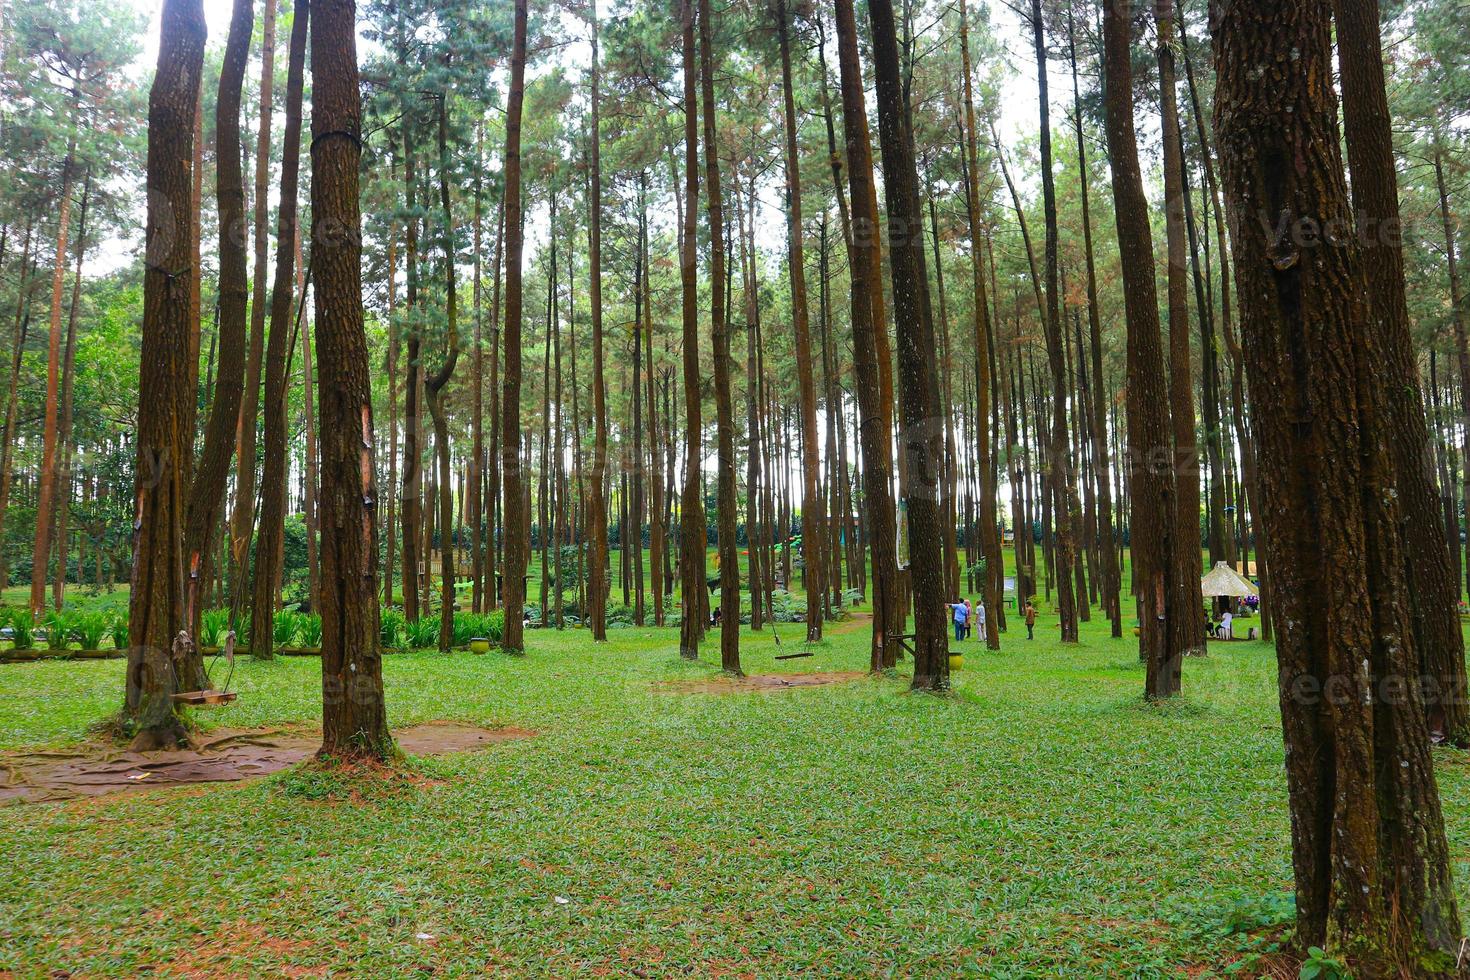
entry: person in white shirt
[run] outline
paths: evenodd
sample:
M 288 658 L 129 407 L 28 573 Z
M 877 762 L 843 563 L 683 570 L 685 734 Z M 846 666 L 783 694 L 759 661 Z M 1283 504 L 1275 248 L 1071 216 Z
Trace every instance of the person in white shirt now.
M 976 632 L 979 639 L 983 642 L 987 640 L 987 616 L 985 607 L 983 602 L 978 602 L 975 607 L 975 616 Z
M 1233 617 L 1232 613 L 1228 610 L 1222 614 L 1219 630 L 1221 638 L 1226 639 L 1233 639 L 1232 625 Z

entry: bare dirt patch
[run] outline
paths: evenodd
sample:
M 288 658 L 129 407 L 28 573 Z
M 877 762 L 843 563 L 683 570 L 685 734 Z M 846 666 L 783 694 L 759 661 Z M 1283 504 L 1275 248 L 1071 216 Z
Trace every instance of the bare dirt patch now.
M 791 673 L 752 675 L 737 677 L 724 676 L 695 680 L 667 681 L 656 684 L 655 691 L 662 693 L 685 694 L 723 694 L 776 691 L 823 686 L 846 683 L 866 678 L 867 673 L 852 671 L 833 671 L 813 673 Z
M 240 781 L 277 772 L 312 756 L 320 745 L 320 734 L 309 729 L 219 730 L 200 737 L 194 747 L 185 750 L 140 752 L 87 743 L 70 750 L 0 753 L 0 804 L 16 802 L 49 802 L 185 785 Z M 482 750 L 500 742 L 532 736 L 536 733 L 513 727 L 490 729 L 454 722 L 436 721 L 396 731 L 394 736 L 403 752 L 425 756 Z

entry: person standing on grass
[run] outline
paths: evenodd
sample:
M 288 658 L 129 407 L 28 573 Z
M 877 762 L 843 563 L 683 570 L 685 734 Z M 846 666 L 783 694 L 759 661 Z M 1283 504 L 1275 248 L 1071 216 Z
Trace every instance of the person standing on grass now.
M 983 600 L 976 603 L 974 619 L 975 631 L 979 638 L 983 643 L 986 639 L 987 616 L 985 606 Z
M 1037 610 L 1032 602 L 1028 599 L 1025 609 L 1025 621 L 1028 633 L 1028 640 L 1034 640 L 1034 628 L 1037 616 Z
M 974 612 L 974 606 L 969 598 L 965 598 L 964 603 L 966 611 L 966 621 L 965 638 L 967 639 L 973 634 Z
M 963 641 L 969 617 L 967 605 L 964 600 L 949 604 L 953 615 L 955 641 Z

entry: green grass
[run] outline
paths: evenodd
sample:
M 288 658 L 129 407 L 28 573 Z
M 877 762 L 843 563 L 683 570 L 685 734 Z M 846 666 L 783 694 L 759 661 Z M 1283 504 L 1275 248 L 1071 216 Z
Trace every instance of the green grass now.
M 1163 709 L 1144 706 L 1133 638 L 1111 641 L 1098 618 L 1071 649 L 1013 630 L 999 655 L 969 643 L 953 697 L 910 695 L 903 677 L 768 694 L 711 696 L 656 693 L 656 682 L 715 675 L 713 643 L 698 664 L 679 660 L 675 630 L 619 630 L 600 648 L 582 631 L 532 631 L 526 657 L 396 654 L 384 661 L 391 722 L 397 727 L 436 718 L 531 727 L 539 737 L 428 763 L 420 784 L 342 792 L 336 775 L 288 773 L 255 783 L 6 809 L 6 858 L 0 868 L 0 974 L 135 975 L 149 970 L 268 976 L 318 968 L 367 976 L 458 975 L 720 974 L 792 975 L 1175 976 L 1192 966 L 1219 973 L 1250 941 L 1229 931 L 1290 915 L 1289 839 L 1272 652 L 1265 644 L 1231 644 L 1185 666 L 1185 698 Z M 119 703 L 124 665 L 100 660 L 0 666 L 0 748 L 68 743 Z M 204 725 L 233 727 L 319 721 L 319 662 L 284 658 L 237 666 L 238 703 L 197 716 Z M 811 659 L 777 664 L 770 633 L 743 636 L 747 671 L 864 669 L 867 631 L 861 622 L 840 625 Z M 1463 908 L 1469 906 L 1470 784 L 1465 753 L 1441 751 L 1440 779 Z M 781 630 L 788 653 L 799 633 Z M 1044 617 L 1037 636 L 1056 636 Z

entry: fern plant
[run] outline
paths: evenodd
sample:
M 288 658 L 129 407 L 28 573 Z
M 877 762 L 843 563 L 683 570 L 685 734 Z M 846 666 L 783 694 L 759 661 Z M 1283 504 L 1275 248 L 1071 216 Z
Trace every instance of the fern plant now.
M 402 612 L 394 608 L 386 608 L 381 611 L 380 620 L 380 639 L 383 649 L 398 649 L 402 647 L 406 623 Z
M 275 613 L 273 620 L 273 644 L 279 647 L 293 645 L 298 631 L 298 616 L 294 613 L 285 610 Z
M 405 633 L 408 646 L 412 649 L 430 649 L 438 647 L 439 633 L 439 619 L 435 616 L 425 616 L 417 620 L 407 623 Z
M 314 614 L 300 616 L 298 634 L 302 646 L 309 648 L 320 648 L 323 634 L 323 625 L 320 615 Z
M 104 641 L 109 635 L 109 624 L 105 616 L 100 613 L 90 613 L 78 617 L 74 624 L 74 632 L 84 651 L 100 649 Z
M 47 649 L 54 651 L 60 651 L 65 650 L 71 638 L 72 622 L 70 617 L 63 613 L 53 612 L 45 618 L 45 641 Z
M 204 612 L 201 619 L 200 641 L 201 646 L 212 647 L 221 646 L 228 630 L 229 618 L 229 610 L 219 609 Z
M 28 611 L 24 610 L 17 610 L 12 615 L 10 621 L 12 646 L 15 651 L 28 651 L 34 649 L 35 636 L 33 624 Z

